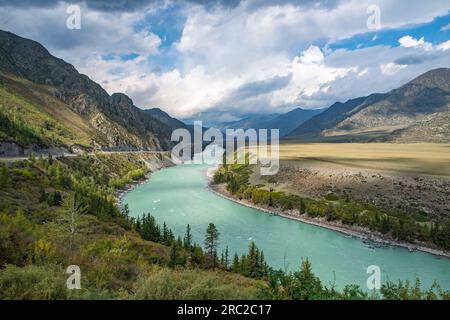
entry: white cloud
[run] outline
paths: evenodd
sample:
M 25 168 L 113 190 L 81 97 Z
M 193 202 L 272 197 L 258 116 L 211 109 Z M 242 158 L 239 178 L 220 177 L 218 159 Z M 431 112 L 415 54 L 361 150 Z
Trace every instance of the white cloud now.
M 443 31 L 447 31 L 450 30 L 450 23 L 444 26 L 439 30 Z
M 382 64 L 381 63 L 380 68 L 383 74 L 391 76 L 394 75 L 403 69 L 407 67 L 407 65 L 392 63 L 394 62 L 388 62 L 390 63 Z
M 438 45 L 437 44 L 437 49 L 440 50 L 445 51 L 450 49 L 450 40 L 449 40 L 447 41 L 446 41 Z
M 135 33 L 135 23 L 144 21 L 147 14 L 156 10 L 153 6 L 143 7 L 139 11 L 123 13 L 93 11 L 84 6 L 82 12 L 82 30 L 68 30 L 64 27 L 66 15 L 64 3 L 55 8 L 36 8 L 31 11 L 21 8 L 0 8 L 0 16 L 8 16 L 10 21 L 1 27 L 43 43 L 52 53 L 65 59 L 98 82 L 110 92 L 122 91 L 130 95 L 139 107 L 161 107 L 176 117 L 185 117 L 217 108 L 226 119 L 231 119 L 242 113 L 260 111 L 277 112 L 293 106 L 324 107 L 334 102 L 378 91 L 386 91 L 404 83 L 420 73 L 434 67 L 448 66 L 448 43 L 432 46 L 422 38 L 403 37 L 399 47 L 380 46 L 368 48 L 361 47 L 354 51 L 340 50 L 334 51 L 318 46 L 354 35 L 367 32 L 366 21 L 368 17 L 366 10 L 372 0 L 333 1 L 331 6 L 317 5 L 301 6 L 295 1 L 247 0 L 235 7 L 211 9 L 196 5 L 187 5 L 183 12 L 186 18 L 181 37 L 171 50 L 172 55 L 162 58 L 176 60 L 172 67 L 154 73 L 155 56 L 161 57 L 160 38 L 152 32 Z M 424 23 L 448 12 L 448 0 L 425 1 L 417 0 L 402 1 L 378 0 L 381 11 L 382 30 L 417 23 Z M 420 56 L 421 63 L 411 64 L 394 62 L 412 55 Z M 135 52 L 141 57 L 123 62 L 118 56 Z M 112 53 L 114 58 L 107 60 L 101 57 Z M 434 55 L 422 57 L 425 50 Z
M 319 63 L 323 61 L 324 60 L 324 56 L 320 49 L 316 46 L 310 46 L 308 49 L 303 52 L 300 58 L 301 63 L 308 64 L 315 63 Z
M 66 12 L 68 4 L 61 2 L 55 7 L 47 7 L 28 9 L 24 7 L 15 8 L 11 7 L 0 7 L 0 16 L 9 18 L 0 22 L 0 28 L 11 31 L 21 36 L 33 39 L 39 42 L 49 49 L 51 53 L 72 63 L 77 67 L 82 67 L 87 59 L 100 55 L 106 55 L 110 54 L 123 55 L 134 53 L 147 56 L 158 54 L 161 41 L 157 35 L 147 31 L 135 32 L 134 23 L 139 20 L 144 18 L 146 14 L 155 9 L 151 8 L 134 13 L 125 13 L 105 12 L 90 10 L 85 5 L 81 5 L 81 29 L 69 30 L 66 26 L 66 20 L 69 16 Z
M 425 41 L 424 37 L 422 37 L 418 40 L 414 38 L 409 35 L 408 35 L 399 39 L 399 43 L 402 47 L 409 48 L 422 48 L 425 50 L 431 50 L 432 46 L 433 45 Z

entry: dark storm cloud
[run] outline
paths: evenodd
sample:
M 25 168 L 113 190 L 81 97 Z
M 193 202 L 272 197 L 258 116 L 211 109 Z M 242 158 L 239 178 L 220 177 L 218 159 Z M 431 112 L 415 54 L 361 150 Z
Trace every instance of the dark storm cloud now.
M 103 11 L 134 11 L 153 3 L 162 2 L 162 1 L 157 0 L 90 0 L 86 1 L 82 0 L 72 0 L 68 1 L 52 0 L 41 0 L 37 1 L 33 0 L 17 0 L 13 1 L 9 0 L 0 0 L 0 7 L 8 7 L 31 8 L 49 8 L 57 6 L 59 3 L 74 4 L 80 4 L 84 3 L 90 8 L 94 10 Z
M 290 72 L 287 76 L 276 76 L 270 79 L 254 82 L 248 83 L 243 85 L 231 93 L 226 99 L 226 104 L 233 104 L 246 99 L 258 96 L 264 94 L 269 93 L 273 91 L 281 89 L 288 85 L 292 77 Z
M 425 54 L 421 55 L 412 55 L 401 57 L 393 61 L 397 64 L 402 65 L 415 65 L 424 63 L 424 62 L 432 60 L 436 58 L 436 55 L 432 54 Z
M 164 0 L 72 0 L 68 1 L 54 0 L 0 0 L 0 7 L 44 8 L 47 8 L 57 6 L 60 2 L 64 2 L 68 4 L 77 4 L 85 3 L 90 9 L 107 12 L 124 11 L 129 12 L 138 10 L 152 4 L 163 4 Z M 232 8 L 237 7 L 240 3 L 244 2 L 249 9 L 255 9 L 266 6 L 275 5 L 292 4 L 296 6 L 303 7 L 320 6 L 318 7 L 333 8 L 342 0 L 324 0 L 320 1 L 314 0 L 175 0 L 175 2 L 182 2 L 201 5 L 208 9 L 220 7 L 225 8 Z
M 67 4 L 80 4 L 84 3 L 89 9 L 106 12 L 114 12 L 119 11 L 132 12 L 153 4 L 163 4 L 164 0 L 87 0 L 72 0 L 68 1 L 54 0 L 42 0 L 38 1 L 34 0 L 0 0 L 0 7 L 39 8 L 49 8 L 57 6 L 59 3 L 63 2 Z M 183 2 L 197 4 L 205 6 L 207 8 L 211 8 L 220 5 L 224 7 L 236 7 L 242 0 L 179 0 L 178 2 Z
M 298 7 L 306 8 L 310 7 L 331 8 L 335 8 L 343 0 L 246 0 L 248 1 L 243 0 L 243 2 L 248 2 L 248 9 L 255 9 L 268 6 L 275 5 L 285 5 L 290 4 L 294 5 Z

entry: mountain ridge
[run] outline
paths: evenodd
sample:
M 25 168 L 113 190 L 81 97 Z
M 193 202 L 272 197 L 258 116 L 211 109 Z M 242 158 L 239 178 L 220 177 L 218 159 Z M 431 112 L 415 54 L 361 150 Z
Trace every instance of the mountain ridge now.
M 298 107 L 286 113 L 276 113 L 265 115 L 258 115 L 248 116 L 236 121 L 223 123 L 218 125 L 218 128 L 223 131 L 227 129 L 242 129 L 246 130 L 251 128 L 256 130 L 261 129 L 279 129 L 280 138 L 281 137 L 287 134 L 299 124 L 309 119 L 315 115 L 323 112 L 323 109 L 305 109 Z
M 438 117 L 445 117 L 445 112 L 450 111 L 450 68 L 439 68 L 425 72 L 402 86 L 382 94 L 378 93 L 363 97 L 351 99 L 344 103 L 337 102 L 322 113 L 313 117 L 299 126 L 286 136 L 290 139 L 298 139 L 318 141 L 324 140 L 329 141 L 395 141 L 399 140 L 412 142 L 417 141 L 437 141 L 446 142 L 450 141 L 450 131 L 443 133 L 441 131 L 446 129 L 433 128 L 436 124 L 441 122 Z M 414 127 L 417 123 L 426 119 L 433 114 L 435 115 L 426 122 L 422 123 L 423 135 L 414 134 L 407 138 L 408 127 Z M 440 132 L 438 139 L 434 136 L 435 132 Z M 430 127 L 424 127 L 425 123 Z
M 91 141 L 91 147 L 106 149 L 127 150 L 155 150 L 168 149 L 171 145 L 170 136 L 171 132 L 169 127 L 141 109 L 135 106 L 130 98 L 122 93 L 115 93 L 110 96 L 99 84 L 91 80 L 88 76 L 81 74 L 70 64 L 61 59 L 51 55 L 45 47 L 35 41 L 20 37 L 12 33 L 0 30 L 0 70 L 3 76 L 13 75 L 49 88 L 49 93 L 66 104 L 71 109 L 84 118 L 97 130 L 111 137 L 106 145 L 101 141 Z M 119 136 L 119 132 L 126 133 Z

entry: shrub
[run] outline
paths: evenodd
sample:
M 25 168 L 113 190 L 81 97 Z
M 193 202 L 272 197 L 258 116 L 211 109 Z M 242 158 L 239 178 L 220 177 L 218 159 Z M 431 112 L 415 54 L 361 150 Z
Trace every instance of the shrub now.
M 14 266 L 10 266 L 0 271 L 0 299 L 9 300 L 9 299 L 20 300 L 62 299 L 67 299 L 67 290 L 64 276 L 64 271 L 55 267 L 45 266 L 37 266 L 30 265 L 21 268 Z

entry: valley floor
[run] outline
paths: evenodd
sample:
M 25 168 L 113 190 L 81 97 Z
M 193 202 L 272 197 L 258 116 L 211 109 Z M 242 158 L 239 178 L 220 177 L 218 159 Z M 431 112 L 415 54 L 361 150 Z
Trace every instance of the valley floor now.
M 364 203 L 399 217 L 409 217 L 425 228 L 432 228 L 433 222 L 450 218 L 450 145 L 425 143 L 409 144 L 369 143 L 322 143 L 306 144 L 288 142 L 280 144 L 280 166 L 277 174 L 270 176 L 261 176 L 259 165 L 250 166 L 248 184 L 259 189 L 323 201 L 333 204 L 333 201 L 341 201 L 345 199 L 359 203 Z M 405 247 L 411 250 L 419 250 L 443 256 L 450 257 L 450 251 L 439 248 L 428 242 L 422 242 L 417 239 L 412 243 L 394 239 L 391 234 L 386 234 L 350 223 L 343 224 L 339 219 L 330 221 L 323 216 L 313 217 L 300 215 L 297 208 L 289 210 L 258 203 L 243 197 L 241 193 L 233 194 L 228 191 L 225 184 L 209 184 L 212 191 L 244 205 L 252 207 L 274 214 L 316 225 L 358 237 Z
M 326 144 L 297 144 L 289 143 L 280 145 L 280 170 L 275 176 L 258 176 L 259 169 L 254 169 L 249 182 L 254 185 L 263 184 L 265 188 L 273 188 L 274 190 L 314 198 L 323 198 L 328 194 L 333 193 L 341 197 L 347 196 L 355 200 L 371 204 L 386 210 L 393 210 L 407 213 L 414 212 L 421 212 L 432 217 L 450 217 L 450 165 L 450 144 L 400 144 L 378 143 L 356 144 L 348 143 Z

